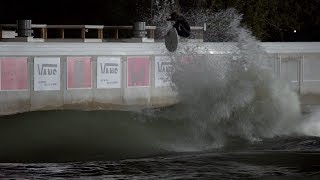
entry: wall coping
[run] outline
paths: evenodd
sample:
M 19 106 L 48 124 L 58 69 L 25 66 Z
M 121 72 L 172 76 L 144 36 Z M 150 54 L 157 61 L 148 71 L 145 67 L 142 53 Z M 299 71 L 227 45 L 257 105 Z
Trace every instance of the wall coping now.
M 88 43 L 78 42 L 43 42 L 39 43 L 35 42 L 0 42 L 0 56 L 18 56 L 22 55 L 29 56 L 58 55 L 64 55 L 164 55 L 168 53 L 163 42 L 147 43 L 134 43 L 118 42 L 96 43 L 92 42 Z M 268 53 L 320 53 L 320 42 L 263 42 L 258 44 Z M 226 54 L 238 51 L 235 43 L 231 43 L 193 42 L 181 42 L 182 46 L 198 48 L 200 54 Z

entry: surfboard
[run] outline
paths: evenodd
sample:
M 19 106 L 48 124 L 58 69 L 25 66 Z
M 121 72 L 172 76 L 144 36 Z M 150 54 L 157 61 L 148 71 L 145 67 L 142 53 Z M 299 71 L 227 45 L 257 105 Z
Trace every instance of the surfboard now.
M 179 39 L 177 32 L 175 28 L 173 28 L 169 30 L 165 36 L 165 45 L 168 51 L 172 52 L 176 51 L 177 47 L 178 47 Z

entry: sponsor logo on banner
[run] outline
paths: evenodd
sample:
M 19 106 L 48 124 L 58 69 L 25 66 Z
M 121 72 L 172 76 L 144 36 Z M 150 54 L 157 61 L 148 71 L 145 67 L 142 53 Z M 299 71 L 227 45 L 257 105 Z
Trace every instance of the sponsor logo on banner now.
M 128 57 L 127 72 L 127 83 L 128 87 L 147 86 L 149 86 L 150 82 L 150 62 L 149 57 Z
M 70 89 L 89 89 L 92 87 L 91 76 L 91 58 L 89 57 L 68 57 L 67 60 L 67 88 Z
M 121 88 L 121 62 L 120 57 L 98 57 L 97 60 L 97 88 Z
M 170 86 L 171 82 L 170 76 L 174 69 L 174 68 L 171 63 L 170 59 L 167 57 L 162 57 L 156 56 L 155 59 L 155 87 L 159 87 Z
M 43 91 L 56 90 L 60 90 L 60 58 L 58 57 L 35 57 L 34 60 L 34 91 Z
M 28 89 L 28 72 L 27 57 L 2 57 L 4 58 L 0 58 L 1 64 L 1 90 L 24 90 Z

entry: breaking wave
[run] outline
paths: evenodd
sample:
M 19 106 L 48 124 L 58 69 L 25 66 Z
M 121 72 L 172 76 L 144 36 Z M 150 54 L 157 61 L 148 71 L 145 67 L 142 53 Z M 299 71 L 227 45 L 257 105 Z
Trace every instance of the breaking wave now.
M 172 79 L 172 88 L 177 92 L 179 100 L 179 104 L 174 115 L 170 114 L 167 118 L 180 118 L 191 129 L 188 143 L 182 143 L 178 146 L 186 147 L 190 146 L 198 150 L 210 149 L 213 147 L 222 147 L 227 143 L 229 138 L 237 137 L 252 142 L 259 141 L 265 138 L 271 138 L 277 136 L 293 134 L 301 134 L 301 114 L 299 98 L 295 91 L 293 91 L 287 81 L 278 78 L 273 75 L 272 63 L 275 61 L 267 55 L 261 47 L 250 31 L 241 25 L 241 16 L 233 9 L 229 9 L 216 13 L 209 13 L 206 11 L 194 11 L 189 16 L 191 23 L 193 17 L 203 17 L 199 19 L 207 22 L 209 29 L 207 39 L 219 41 L 223 40 L 232 43 L 232 50 L 222 54 L 214 54 L 210 55 L 210 52 L 215 51 L 214 47 L 205 49 L 206 53 L 198 53 L 199 49 L 203 48 L 201 42 L 193 48 L 186 43 L 181 43 L 177 52 L 168 54 L 175 71 L 167 76 Z M 162 116 L 166 113 L 162 112 Z

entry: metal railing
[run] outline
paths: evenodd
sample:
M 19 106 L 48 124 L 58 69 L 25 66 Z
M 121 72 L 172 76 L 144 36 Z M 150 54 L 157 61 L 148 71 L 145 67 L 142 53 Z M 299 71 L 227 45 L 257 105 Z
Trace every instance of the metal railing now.
M 48 32 L 54 29 L 58 30 L 58 39 L 64 39 L 66 38 L 65 34 L 65 30 L 67 29 L 76 31 L 80 29 L 81 35 L 79 38 L 84 39 L 88 39 L 87 35 L 89 30 L 92 31 L 96 31 L 96 36 L 92 39 L 97 39 L 102 41 L 104 39 L 112 39 L 116 40 L 121 39 L 120 35 L 120 31 L 124 31 L 133 30 L 133 26 L 116 26 L 94 25 L 57 25 L 37 24 L 32 24 L 31 27 L 33 30 L 38 32 L 36 36 L 33 37 L 38 38 L 44 39 L 44 41 L 53 38 L 48 35 Z M 0 24 L 0 39 L 5 37 L 2 37 L 2 31 L 16 31 L 17 27 L 17 24 Z M 201 39 L 203 37 L 203 33 L 205 30 L 205 25 L 204 27 L 198 26 L 192 26 L 191 29 L 197 37 L 197 38 Z M 156 26 L 145 26 L 145 28 L 147 32 L 147 38 L 153 39 L 155 38 L 155 34 Z

